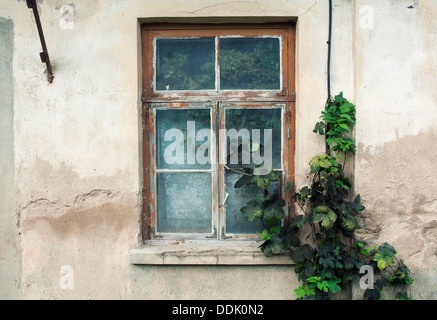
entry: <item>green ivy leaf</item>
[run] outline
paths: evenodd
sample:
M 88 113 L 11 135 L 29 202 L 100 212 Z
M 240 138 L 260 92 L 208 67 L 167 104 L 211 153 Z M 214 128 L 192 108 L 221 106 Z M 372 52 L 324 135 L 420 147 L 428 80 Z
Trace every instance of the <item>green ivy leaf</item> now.
M 320 257 L 319 259 L 319 263 L 321 266 L 322 264 L 325 269 L 328 268 L 335 268 L 335 258 L 333 256 L 330 256 L 326 257 Z
M 279 219 L 279 220 L 283 218 L 284 216 L 284 211 L 282 207 L 277 206 L 273 204 L 269 204 L 271 205 L 267 205 L 264 210 L 264 218 L 268 220 Z
M 353 111 L 355 108 L 353 104 L 349 102 L 347 102 L 343 103 L 340 107 L 340 110 L 342 114 L 344 114 L 348 112 Z
M 266 257 L 269 257 L 273 255 L 273 252 L 270 246 L 267 245 L 265 241 L 263 244 L 263 245 L 260 246 L 260 248 L 263 253 Z
M 314 133 L 318 133 L 317 132 L 321 135 L 324 135 L 325 123 L 321 121 L 321 122 L 316 123 L 315 128 L 313 130 Z
M 352 122 L 353 120 L 352 121 L 351 116 L 345 113 L 343 113 L 339 116 L 342 118 L 348 119 L 347 120 Z
M 346 131 L 347 132 L 349 132 L 349 128 L 346 124 L 342 123 L 340 123 L 339 126 L 340 127 Z
M 297 235 L 297 230 L 289 225 L 285 225 L 280 227 L 280 230 L 278 235 L 282 240 L 282 244 L 284 249 L 289 249 L 298 247 L 300 245 L 300 241 Z
M 310 160 L 311 172 L 315 173 L 316 172 L 322 168 L 330 168 L 332 165 L 330 161 L 330 156 L 326 155 L 320 155 L 313 157 L 311 161 Z
M 293 199 L 297 201 L 301 204 L 304 204 L 308 199 L 311 193 L 311 189 L 310 189 L 306 186 L 302 188 L 301 188 L 300 192 L 297 192 L 293 194 Z
M 266 200 L 264 200 L 261 206 L 262 206 L 263 210 L 263 217 L 269 221 L 280 220 L 284 218 L 285 214 L 283 207 L 285 206 L 285 201 L 276 193 L 273 194 L 273 195 Z
M 340 227 L 344 230 L 349 232 L 353 232 L 358 226 L 358 222 L 356 218 L 351 214 L 349 212 L 345 212 L 345 213 L 340 215 L 339 219 L 340 223 Z
M 377 265 L 380 270 L 384 270 L 390 262 L 391 261 L 386 261 L 385 259 L 381 257 L 379 253 L 377 253 L 374 258 L 374 261 L 377 261 Z
M 271 234 L 265 229 L 264 229 L 261 234 L 258 234 L 262 236 L 262 240 L 269 240 L 271 238 L 272 234 Z
M 385 277 L 380 277 L 382 278 L 377 279 L 374 284 L 375 287 L 381 291 L 382 291 L 385 285 L 387 285 L 388 281 L 389 280 Z
M 263 176 L 254 176 L 255 182 L 259 188 L 263 190 L 267 189 L 270 183 L 270 181 L 269 177 Z
M 271 171 L 270 173 L 266 175 L 270 182 L 274 182 L 279 180 L 281 176 L 281 173 L 279 172 Z
M 321 222 L 321 226 L 325 229 L 329 229 L 332 228 L 337 218 L 337 216 L 334 212 L 333 210 L 326 206 L 319 206 L 313 209 L 313 222 Z
M 263 211 L 262 205 L 262 201 L 259 199 L 253 199 L 249 201 L 247 205 L 241 208 L 240 210 L 245 216 L 247 221 L 252 221 L 256 218 L 261 218 L 263 215 L 264 209 Z
M 395 260 L 394 261 L 394 256 L 396 253 L 395 249 L 390 245 L 388 243 L 384 243 L 384 244 L 378 247 L 373 257 L 373 261 L 376 261 L 378 267 L 381 271 L 385 269 L 388 265 L 393 264 L 394 264 Z
M 357 258 L 356 254 L 353 252 L 345 252 L 342 256 L 343 265 L 345 270 L 349 271 L 353 269 L 354 269 L 356 260 Z
M 393 257 L 396 253 L 396 251 L 393 246 L 392 246 L 386 242 L 382 245 L 381 245 L 378 247 L 377 248 L 378 251 L 387 256 L 391 256 Z
M 360 212 L 361 211 L 365 210 L 365 206 L 361 205 L 363 204 L 358 204 L 355 208 L 355 210 Z
M 366 243 L 367 242 L 359 241 L 355 244 L 359 247 L 362 248 L 364 248 L 365 247 Z
M 282 244 L 282 240 L 277 236 L 272 236 L 269 240 L 265 241 L 260 247 L 262 252 L 268 257 L 281 252 L 283 247 Z
M 277 254 L 281 252 L 282 248 L 282 240 L 280 238 L 276 237 L 273 237 L 269 240 L 273 243 L 270 244 L 272 252 L 275 254 Z
M 364 298 L 370 300 L 378 300 L 381 296 L 380 291 L 377 289 L 372 289 L 368 288 L 364 293 Z
M 271 226 L 270 229 L 270 233 L 275 234 L 273 235 L 278 235 L 280 232 L 281 226 L 279 225 L 273 225 L 275 226 Z
M 282 197 L 276 197 L 278 198 L 273 198 L 274 202 L 275 205 L 282 208 L 283 207 L 284 207 L 286 203 L 285 203 L 284 199 L 280 198 Z
M 301 264 L 298 264 L 295 269 L 295 273 L 299 275 L 298 276 L 299 281 L 306 280 L 308 277 L 313 276 L 314 276 L 315 272 L 315 269 L 313 265 L 309 260 L 305 260 L 305 262 Z
M 305 244 L 303 245 L 298 247 L 294 250 L 292 254 L 292 258 L 296 263 L 300 264 L 304 262 L 306 260 L 312 260 L 314 255 L 314 250 L 309 244 Z
M 325 244 L 325 245 L 320 246 L 317 251 L 317 252 L 320 257 L 327 257 L 332 256 L 333 251 L 333 247 Z
M 324 290 L 326 292 L 328 291 L 327 286 L 327 282 L 325 281 L 324 280 L 322 284 L 322 282 L 318 282 L 316 283 L 319 290 Z M 326 285 L 324 288 L 324 284 Z
M 327 282 L 329 289 L 332 293 L 340 292 L 341 291 L 341 287 L 337 284 L 341 282 L 341 279 L 335 278 L 332 279 L 328 280 Z
M 315 294 L 315 290 L 311 288 L 310 288 L 306 285 L 302 285 L 298 287 L 298 288 L 294 290 L 296 294 L 297 299 L 301 299 L 308 296 L 313 295 Z
M 329 130 L 326 135 L 328 136 L 332 136 L 339 137 L 341 136 L 337 131 L 333 130 Z
M 291 227 L 301 229 L 303 226 L 307 221 L 307 216 L 302 215 L 298 215 L 294 217 L 291 222 Z
M 334 97 L 334 101 L 337 103 L 341 104 L 345 101 L 347 100 L 343 97 L 343 92 L 340 92 L 339 94 Z
M 235 185 L 234 183 L 234 188 L 240 188 L 246 185 L 248 185 L 252 183 L 253 176 L 252 175 L 244 174 L 236 181 Z
M 330 137 L 326 139 L 327 144 L 330 145 L 337 140 L 335 139 L 337 138 Z
M 364 265 L 366 264 L 364 260 L 360 258 L 357 258 L 355 262 L 355 266 L 358 270 L 359 269 Z

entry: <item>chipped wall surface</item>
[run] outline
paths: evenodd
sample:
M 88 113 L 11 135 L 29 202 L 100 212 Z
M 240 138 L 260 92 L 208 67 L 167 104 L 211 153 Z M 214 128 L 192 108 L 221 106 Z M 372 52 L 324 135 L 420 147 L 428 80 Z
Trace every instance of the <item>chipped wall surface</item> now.
M 360 193 L 367 209 L 364 214 L 362 236 L 376 243 L 388 242 L 396 248 L 399 255 L 411 269 L 416 282 L 413 287 L 414 298 L 428 299 L 437 297 L 437 189 L 433 183 L 437 178 L 435 168 L 437 153 L 436 146 L 437 122 L 437 79 L 436 75 L 437 63 L 437 1 L 420 1 L 416 8 L 407 8 L 414 3 L 391 1 L 361 1 L 357 2 L 356 15 L 360 15 L 358 8 L 362 5 L 367 5 L 374 10 L 373 24 L 367 29 L 361 29 L 359 25 L 355 27 L 356 76 L 355 80 L 357 113 L 356 141 L 359 146 L 355 160 L 355 190 Z
M 36 299 L 174 299 L 185 298 L 292 299 L 298 282 L 291 266 L 146 266 L 129 264 L 129 250 L 139 248 L 141 203 L 141 137 L 140 114 L 141 81 L 140 22 L 177 20 L 226 22 L 230 19 L 241 22 L 296 19 L 296 180 L 298 187 L 307 183 L 308 163 L 313 155 L 324 151 L 324 142 L 312 131 L 327 98 L 326 79 L 328 25 L 328 1 L 310 0 L 207 1 L 203 0 L 126 0 L 122 1 L 52 0 L 37 1 L 55 77 L 53 84 L 48 84 L 39 55 L 41 48 L 33 15 L 25 1 L 5 0 L 0 3 L 0 39 L 10 41 L 9 49 L 2 45 L 0 51 L 2 57 L 10 58 L 12 74 L 1 72 L 1 96 L 11 95 L 9 102 L 2 102 L 1 153 L 1 224 L 9 226 L 1 234 L 2 243 L 9 240 L 9 244 L 0 246 L 1 297 Z M 435 72 L 437 65 L 437 1 L 421 0 L 415 8 L 412 0 L 333 0 L 333 19 L 331 81 L 331 94 L 340 92 L 357 105 L 356 143 L 360 147 L 352 163 L 356 193 L 360 193 L 367 209 L 363 214 L 360 235 L 376 243 L 391 242 L 409 266 L 416 281 L 413 286 L 413 298 L 435 298 L 437 289 L 436 278 L 437 191 L 433 184 L 437 174 L 433 167 L 437 155 L 434 148 L 437 131 L 437 86 Z M 74 270 L 74 287 L 70 288 L 64 271 L 66 266 Z M 72 6 L 74 14 L 67 22 L 63 17 L 63 5 Z

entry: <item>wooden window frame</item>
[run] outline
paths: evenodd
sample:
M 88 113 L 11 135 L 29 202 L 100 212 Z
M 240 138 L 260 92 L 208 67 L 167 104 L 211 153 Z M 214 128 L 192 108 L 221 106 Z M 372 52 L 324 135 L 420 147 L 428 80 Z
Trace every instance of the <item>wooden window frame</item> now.
M 295 123 L 295 23 L 237 24 L 164 24 L 154 23 L 141 25 L 142 53 L 142 137 L 142 161 L 143 175 L 141 229 L 143 241 L 154 239 L 205 239 L 205 235 L 199 236 L 181 233 L 161 235 L 155 233 L 157 212 L 156 205 L 156 196 L 154 183 L 156 176 L 154 160 L 155 156 L 155 130 L 154 108 L 164 104 L 173 108 L 190 108 L 190 104 L 209 104 L 214 110 L 211 120 L 216 129 L 225 124 L 222 120 L 223 115 L 221 106 L 228 104 L 236 104 L 240 106 L 264 108 L 268 103 L 271 107 L 280 105 L 283 109 L 283 139 L 282 143 L 283 185 L 288 182 L 294 182 Z M 238 36 L 281 36 L 281 88 L 277 90 L 235 90 L 159 91 L 154 91 L 154 45 L 156 37 L 167 37 L 172 38 L 185 37 Z M 224 187 L 223 178 L 225 169 L 223 165 L 218 165 L 217 183 L 212 196 L 217 205 L 218 214 L 217 220 L 225 218 L 224 208 L 219 206 Z M 217 234 L 211 234 L 209 238 L 221 240 L 234 239 L 253 239 L 253 235 L 235 235 L 231 237 L 226 236 L 221 230 L 216 230 Z M 283 192 L 283 196 L 288 204 L 284 223 L 289 223 L 293 210 L 291 194 Z

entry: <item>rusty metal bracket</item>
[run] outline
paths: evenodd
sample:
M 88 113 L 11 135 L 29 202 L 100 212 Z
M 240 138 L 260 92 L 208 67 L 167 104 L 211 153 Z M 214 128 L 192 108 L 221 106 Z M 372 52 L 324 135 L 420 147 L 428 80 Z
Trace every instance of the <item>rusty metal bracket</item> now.
M 48 73 L 47 78 L 49 83 L 53 83 L 54 76 L 48 52 L 46 45 L 45 40 L 39 15 L 37 7 L 36 0 L 26 0 L 28 8 L 31 8 L 33 11 L 38 31 L 39 37 L 41 42 L 42 50 L 43 50 L 40 54 L 41 61 L 47 65 L 47 69 Z

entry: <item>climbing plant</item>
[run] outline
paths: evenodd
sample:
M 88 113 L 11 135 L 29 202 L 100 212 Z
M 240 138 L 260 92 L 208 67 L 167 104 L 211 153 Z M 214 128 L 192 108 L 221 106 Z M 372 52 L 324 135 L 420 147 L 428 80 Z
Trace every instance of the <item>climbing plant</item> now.
M 407 288 L 413 281 L 410 275 L 410 271 L 403 261 L 396 258 L 396 251 L 390 244 L 385 243 L 371 247 L 365 241 L 356 239 L 354 232 L 359 226 L 357 217 L 365 208 L 362 203 L 360 195 L 353 195 L 351 191 L 352 184 L 344 169 L 349 159 L 357 149 L 350 135 L 356 120 L 356 107 L 344 98 L 341 92 L 328 100 L 321 115 L 322 120 L 315 125 L 314 132 L 324 136 L 327 148 L 325 153 L 314 156 L 310 162 L 309 184 L 296 191 L 290 182 L 285 187 L 285 192 L 292 192 L 294 201 L 300 209 L 300 214 L 296 215 L 289 224 L 281 226 L 280 222 L 285 214 L 283 209 L 285 202 L 278 193 L 270 194 L 266 190 L 270 182 L 280 180 L 280 175 L 274 172 L 261 176 L 253 175 L 253 170 L 249 168 L 235 185 L 236 189 L 246 184 L 257 184 L 263 197 L 251 199 L 241 210 L 248 221 L 260 218 L 265 228 L 262 235 L 261 251 L 268 257 L 288 250 L 296 265 L 295 271 L 301 284 L 295 291 L 297 299 L 329 299 L 330 295 L 338 293 L 360 276 L 360 271 L 367 270 L 360 280 L 369 272 L 373 277 L 368 276 L 363 298 L 372 300 L 385 298 L 384 289 L 391 284 L 395 289 L 394 299 L 411 299 Z

